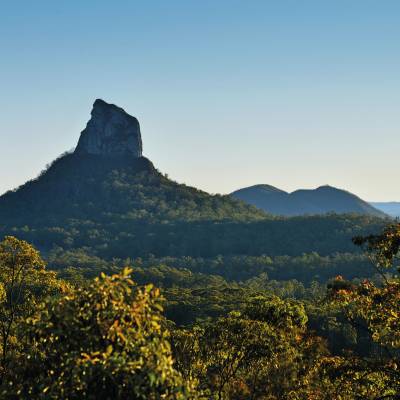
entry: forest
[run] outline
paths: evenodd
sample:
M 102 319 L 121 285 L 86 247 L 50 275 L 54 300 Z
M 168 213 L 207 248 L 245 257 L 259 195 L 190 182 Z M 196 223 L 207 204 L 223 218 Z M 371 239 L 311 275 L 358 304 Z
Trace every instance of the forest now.
M 47 267 L 39 251 L 26 241 L 7 235 L 0 244 L 0 347 L 0 391 L 2 398 L 13 399 L 313 399 L 400 399 L 400 281 L 398 273 L 398 259 L 400 247 L 400 224 L 391 224 L 376 234 L 354 236 L 353 245 L 361 251 L 326 258 L 315 253 L 296 257 L 238 256 L 209 258 L 173 257 L 106 261 L 86 254 L 67 252 L 50 255 L 53 270 Z M 339 275 L 327 280 L 323 268 L 335 274 L 340 263 L 349 269 L 352 264 L 356 275 L 366 277 L 349 279 Z M 281 272 L 283 265 L 292 265 L 292 271 Z M 293 277 L 300 273 L 305 275 L 304 282 Z
M 145 158 L 101 158 L 67 153 L 58 158 L 35 179 L 0 197 L 0 303 L 0 395 L 6 399 L 243 399 L 305 399 L 371 400 L 399 398 L 400 379 L 398 371 L 399 349 L 398 325 L 400 298 L 397 260 L 400 243 L 400 227 L 393 220 L 358 214 L 330 214 L 289 218 L 275 217 L 227 196 L 212 195 L 173 181 L 161 173 Z
M 397 264 L 400 242 L 400 225 L 395 220 L 368 215 L 348 214 L 308 215 L 290 218 L 273 216 L 228 196 L 213 195 L 173 181 L 158 171 L 147 158 L 104 157 L 66 153 L 54 161 L 35 179 L 0 197 L 0 397 L 6 399 L 118 399 L 317 400 L 400 399 L 399 350 L 400 283 Z
M 182 184 L 178 184 L 156 170 L 150 161 L 143 157 L 136 159 L 108 158 L 66 153 L 57 159 L 35 179 L 0 197 L 0 237 L 11 235 L 27 241 L 39 249 L 51 268 L 64 269 L 70 266 L 100 272 L 116 265 L 121 267 L 135 261 L 135 265 L 155 266 L 162 264 L 177 268 L 187 268 L 194 272 L 219 275 L 228 280 L 242 281 L 267 272 L 270 279 L 283 280 L 297 279 L 307 285 L 313 281 L 323 282 L 339 274 L 350 280 L 359 275 L 364 269 L 365 256 L 351 242 L 352 237 L 378 232 L 391 221 L 372 216 L 352 214 L 330 214 L 285 218 L 275 217 L 228 196 L 212 195 Z

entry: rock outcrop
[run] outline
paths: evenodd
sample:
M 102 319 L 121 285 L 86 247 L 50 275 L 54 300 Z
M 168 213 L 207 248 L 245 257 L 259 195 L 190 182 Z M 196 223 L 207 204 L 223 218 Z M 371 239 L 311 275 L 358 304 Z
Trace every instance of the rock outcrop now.
M 86 128 L 82 131 L 80 137 L 75 153 L 80 154 L 88 154 L 114 156 L 128 155 L 137 158 L 142 157 L 142 144 L 139 121 L 136 118 L 128 114 L 121 108 L 113 104 L 108 103 L 98 98 L 94 103 L 91 113 L 91 118 L 87 124 Z

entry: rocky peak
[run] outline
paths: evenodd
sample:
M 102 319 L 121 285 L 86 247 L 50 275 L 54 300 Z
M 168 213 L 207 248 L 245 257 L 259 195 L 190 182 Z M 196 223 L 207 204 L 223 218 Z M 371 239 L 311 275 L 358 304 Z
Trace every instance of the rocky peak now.
M 82 131 L 80 137 L 75 153 L 82 154 L 90 154 L 114 156 L 126 155 L 130 155 L 137 158 L 142 156 L 142 145 L 139 121 L 134 117 L 128 114 L 121 108 L 113 104 L 108 103 L 98 98 L 94 103 L 91 113 L 91 118 L 87 124 L 86 128 Z

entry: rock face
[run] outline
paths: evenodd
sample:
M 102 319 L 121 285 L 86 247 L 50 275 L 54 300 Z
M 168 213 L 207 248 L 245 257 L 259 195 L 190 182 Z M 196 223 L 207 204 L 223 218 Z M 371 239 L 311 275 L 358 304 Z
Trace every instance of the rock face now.
M 123 109 L 112 104 L 107 103 L 101 99 L 97 99 L 94 103 L 91 113 L 91 118 L 87 124 L 86 128 L 82 131 L 80 137 L 75 153 L 80 154 L 90 154 L 112 156 L 130 155 L 137 158 L 142 156 L 142 144 L 139 121 L 136 118 L 126 113 Z

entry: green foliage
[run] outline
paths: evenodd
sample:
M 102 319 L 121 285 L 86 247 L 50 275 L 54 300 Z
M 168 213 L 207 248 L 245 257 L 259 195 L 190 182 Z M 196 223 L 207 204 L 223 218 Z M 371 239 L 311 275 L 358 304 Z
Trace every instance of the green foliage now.
M 173 336 L 173 345 L 178 367 L 192 379 L 196 379 L 205 397 L 220 399 L 293 399 L 301 393 L 306 394 L 315 373 L 313 366 L 318 354 L 325 351 L 321 341 L 307 334 L 306 327 L 307 318 L 304 309 L 299 303 L 285 301 L 273 296 L 267 297 L 259 296 L 248 300 L 243 312 L 232 312 L 227 315 L 207 324 L 203 327 L 195 327 L 190 330 L 177 330 Z
M 84 287 L 72 291 L 63 297 L 45 302 L 34 316 L 28 319 L 24 329 L 29 333 L 23 354 L 14 360 L 4 393 L 7 398 L 30 399 L 147 399 L 183 399 L 191 397 L 188 384 L 184 383 L 179 373 L 174 370 L 168 337 L 168 332 L 163 325 L 161 300 L 159 290 L 149 285 L 142 288 L 137 287 L 130 278 L 130 269 L 125 269 L 121 274 L 108 277 L 103 275 Z
M 58 249 L 49 253 L 47 258 L 51 266 L 62 273 L 72 266 L 79 270 L 83 275 L 89 278 L 97 276 L 101 271 L 112 273 L 127 265 L 134 266 L 136 279 L 145 282 L 152 282 L 162 287 L 178 286 L 183 287 L 191 287 L 198 286 L 201 281 L 205 282 L 211 275 L 213 280 L 222 278 L 228 282 L 247 282 L 255 287 L 269 289 L 275 284 L 271 281 L 297 281 L 305 286 L 310 286 L 314 281 L 323 284 L 340 274 L 350 280 L 362 277 L 373 277 L 377 273 L 371 266 L 366 255 L 346 253 L 327 256 L 321 256 L 316 253 L 304 254 L 300 256 L 219 256 L 208 258 L 184 256 L 180 257 L 165 257 L 157 258 L 153 256 L 146 258 L 123 259 L 115 258 L 109 261 L 88 255 L 81 250 L 64 252 Z
M 366 279 L 358 285 L 351 285 L 344 281 L 342 277 L 338 277 L 330 288 L 330 295 L 333 302 L 340 304 L 349 323 L 368 340 L 370 347 L 369 352 L 348 357 L 341 357 L 326 360 L 326 368 L 329 373 L 335 372 L 337 377 L 333 381 L 336 386 L 341 388 L 343 398 L 356 398 L 352 393 L 359 393 L 366 399 L 398 399 L 400 391 L 400 280 L 399 276 L 386 277 L 385 269 L 393 269 L 399 255 L 400 241 L 400 225 L 392 225 L 385 229 L 381 234 L 355 239 L 356 244 L 365 245 L 378 270 L 383 278 L 382 283 L 379 287 Z
M 1 389 L 4 398 L 182 399 L 197 397 L 212 399 L 355 400 L 397 399 L 400 392 L 399 362 L 400 346 L 400 282 L 396 272 L 400 241 L 399 225 L 388 226 L 380 235 L 364 236 L 367 230 L 377 230 L 383 223 L 369 217 L 341 216 L 283 219 L 270 219 L 249 208 L 219 196 L 213 197 L 170 181 L 147 164 L 102 166 L 96 160 L 84 161 L 85 170 L 80 174 L 68 157 L 58 161 L 36 182 L 5 198 L 17 210 L 29 208 L 26 198 L 35 199 L 31 215 L 24 214 L 7 216 L 6 208 L 0 209 L 0 217 L 17 224 L 2 224 L 2 232 L 14 231 L 34 240 L 45 250 L 47 259 L 70 284 L 58 279 L 55 273 L 46 270 L 38 252 L 25 242 L 8 236 L 0 245 L 0 327 L 3 343 Z M 355 243 L 367 247 L 367 257 L 351 247 L 350 237 L 356 234 Z M 129 278 L 130 270 L 114 274 L 126 265 L 133 265 L 138 286 Z M 59 182 L 59 171 L 69 167 L 71 181 Z M 45 207 L 39 196 L 55 198 Z M 66 197 L 72 201 L 57 214 Z M 101 271 L 111 275 L 90 280 Z M 159 290 L 148 283 L 162 287 L 165 300 L 161 298 Z M 324 300 L 327 280 L 329 301 Z M 372 260 L 375 270 L 367 265 Z
M 1 361 L 1 375 L 7 371 L 9 360 L 13 353 L 17 352 L 20 346 L 20 340 L 24 333 L 16 331 L 18 324 L 33 313 L 40 302 L 48 295 L 54 295 L 63 291 L 67 288 L 66 284 L 56 278 L 56 272 L 45 270 L 45 265 L 39 254 L 31 245 L 24 241 L 19 240 L 14 237 L 8 236 L 0 243 L 0 335 Z

